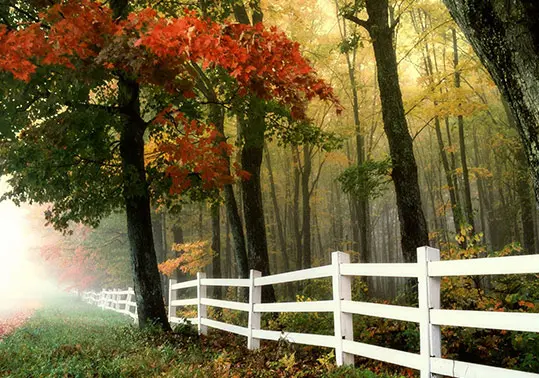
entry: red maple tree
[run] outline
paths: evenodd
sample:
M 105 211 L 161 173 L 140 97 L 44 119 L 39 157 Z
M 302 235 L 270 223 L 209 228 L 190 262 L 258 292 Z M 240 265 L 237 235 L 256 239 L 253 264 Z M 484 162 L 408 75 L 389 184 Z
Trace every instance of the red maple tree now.
M 180 18 L 164 18 L 151 8 L 132 13 L 124 20 L 115 20 L 109 7 L 90 0 L 58 3 L 40 15 L 42 21 L 25 25 L 15 30 L 8 30 L 5 25 L 0 25 L 0 70 L 11 72 L 15 78 L 29 82 L 39 67 L 100 68 L 113 74 L 119 72 L 136 78 L 140 84 L 160 86 L 171 93 L 179 93 L 186 98 L 195 96 L 193 88 L 198 78 L 197 68 L 224 70 L 236 82 L 239 95 L 254 94 L 263 99 L 272 99 L 289 108 L 294 118 L 305 118 L 306 102 L 316 97 L 336 104 L 337 112 L 341 108 L 330 86 L 317 77 L 309 62 L 300 54 L 299 45 L 274 28 L 266 29 L 261 23 L 254 26 L 227 22 L 222 24 L 200 18 L 188 11 Z M 190 185 L 187 175 L 193 167 L 207 185 L 221 185 L 231 180 L 224 167 L 226 163 L 222 156 L 230 154 L 231 147 L 222 142 L 215 143 L 219 136 L 211 127 L 188 121 L 173 107 L 167 104 L 154 121 L 164 123 L 173 121 L 183 123 L 185 135 L 172 141 L 163 141 L 161 148 L 167 154 L 170 164 L 165 173 L 173 177 L 172 193 L 179 193 Z

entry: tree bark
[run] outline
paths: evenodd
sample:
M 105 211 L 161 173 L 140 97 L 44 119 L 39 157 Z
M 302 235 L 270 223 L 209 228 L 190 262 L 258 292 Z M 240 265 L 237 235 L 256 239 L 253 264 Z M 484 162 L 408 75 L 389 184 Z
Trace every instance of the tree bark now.
M 144 132 L 147 124 L 138 115 L 138 100 L 139 92 L 138 85 L 134 82 L 122 79 L 119 83 L 120 91 L 129 97 L 127 104 L 122 104 L 126 122 L 121 132 L 120 141 L 120 154 L 122 163 L 124 186 L 123 191 L 127 220 L 127 228 L 130 247 L 136 301 L 137 305 L 139 326 L 144 327 L 155 323 L 165 330 L 171 330 L 165 310 L 153 239 L 152 231 L 149 194 L 144 162 Z
M 167 331 L 171 330 L 166 314 L 157 263 L 152 232 L 150 200 L 144 160 L 144 135 L 147 125 L 140 115 L 140 87 L 135 81 L 120 76 L 118 82 L 118 104 L 124 120 L 124 124 L 120 132 L 120 154 L 123 176 L 123 192 L 127 221 L 127 230 L 128 234 L 139 325 L 142 328 L 152 324 L 156 324 Z M 111 0 L 111 7 L 115 18 L 126 18 L 129 0 Z
M 539 17 L 539 3 L 534 1 L 516 0 L 512 1 L 498 0 L 444 0 L 451 14 L 466 36 L 480 59 L 487 69 L 509 105 L 524 146 L 532 174 L 535 190 L 536 201 L 539 201 L 539 108 L 538 104 L 539 92 L 539 30 L 536 24 Z
M 246 226 L 246 236 L 249 265 L 250 268 L 260 271 L 265 276 L 270 275 L 269 259 L 261 187 L 261 167 L 263 156 L 264 135 L 265 125 L 264 115 L 256 109 L 253 109 L 253 103 L 260 100 L 251 99 L 250 103 L 251 107 L 247 119 L 243 119 L 239 116 L 242 139 L 244 143 L 241 153 L 241 164 L 243 169 L 250 173 L 250 178 L 241 182 L 243 200 L 244 218 Z M 272 285 L 265 285 L 262 292 L 263 301 L 270 302 L 275 302 L 275 295 Z
M 366 27 L 371 37 L 377 65 L 377 75 L 381 101 L 384 127 L 388 140 L 393 167 L 392 176 L 395 187 L 401 232 L 401 243 L 405 262 L 416 262 L 416 247 L 428 245 L 428 233 L 426 221 L 422 209 L 417 167 L 413 151 L 412 139 L 409 132 L 405 116 L 398 76 L 396 55 L 393 43 L 393 27 L 389 26 L 388 11 L 388 0 L 366 0 L 366 7 L 369 18 L 367 21 L 355 19 L 361 25 Z
M 519 148 L 515 152 L 515 158 L 517 166 L 516 174 L 518 183 L 517 184 L 516 192 L 519 200 L 522 229 L 522 243 L 525 250 L 528 254 L 535 254 L 535 228 L 533 216 L 534 209 L 531 199 L 531 192 L 529 182 L 529 173 L 528 166 L 524 150 Z M 509 109 L 507 102 L 503 101 L 504 107 L 509 124 L 512 128 L 516 128 L 516 122 Z

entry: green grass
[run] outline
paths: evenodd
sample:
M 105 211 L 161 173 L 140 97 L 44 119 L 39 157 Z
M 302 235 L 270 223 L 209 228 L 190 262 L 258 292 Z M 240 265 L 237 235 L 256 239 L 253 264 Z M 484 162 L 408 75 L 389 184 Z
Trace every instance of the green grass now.
M 352 377 L 361 378 L 380 377 L 368 371 L 347 368 L 335 369 L 331 353 L 326 350 L 275 343 L 267 343 L 258 351 L 252 352 L 245 349 L 245 338 L 218 333 L 202 338 L 185 329 L 180 333 L 164 334 L 155 329 L 139 330 L 131 324 L 130 319 L 110 311 L 103 311 L 96 307 L 88 305 L 73 297 L 56 301 L 38 310 L 26 324 L 0 342 L 0 377 L 301 377 Z

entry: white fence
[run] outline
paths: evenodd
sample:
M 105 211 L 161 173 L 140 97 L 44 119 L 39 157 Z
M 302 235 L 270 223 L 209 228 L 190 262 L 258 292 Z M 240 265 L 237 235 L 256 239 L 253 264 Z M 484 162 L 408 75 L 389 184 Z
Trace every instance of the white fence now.
M 83 292 L 83 300 L 91 304 L 97 305 L 99 308 L 111 310 L 128 315 L 133 318 L 135 322 L 138 322 L 137 313 L 137 306 L 135 301 L 135 294 L 133 288 L 129 288 L 126 290 L 103 290 L 100 292 Z
M 197 306 L 197 317 L 189 320 L 198 326 L 199 333 L 206 333 L 208 326 L 247 337 L 248 348 L 257 349 L 261 340 L 274 340 L 285 339 L 289 342 L 334 348 L 337 365 L 353 364 L 354 355 L 370 358 L 419 370 L 422 378 L 440 375 L 449 377 L 530 378 L 539 378 L 539 374 L 529 373 L 446 359 L 441 358 L 441 337 L 440 326 L 450 326 L 533 332 L 539 332 L 539 313 L 512 313 L 485 311 L 440 310 L 440 279 L 445 276 L 454 276 L 539 273 L 539 255 L 535 255 L 451 261 L 440 261 L 439 250 L 428 247 L 417 248 L 418 257 L 417 263 L 405 264 L 364 264 L 350 263 L 349 255 L 342 252 L 333 252 L 331 265 L 262 277 L 260 272 L 252 270 L 249 279 L 208 279 L 204 273 L 198 273 L 196 280 L 178 283 L 174 279 L 169 282 L 169 322 L 174 323 L 183 322 L 176 315 L 177 307 L 193 305 Z M 353 340 L 353 314 L 379 317 L 418 323 L 420 332 L 420 353 L 416 354 L 359 342 Z M 418 279 L 419 307 L 410 307 L 351 301 L 352 278 L 356 276 L 399 277 L 414 277 Z M 334 324 L 334 335 L 321 335 L 265 330 L 260 327 L 261 314 L 269 312 L 333 312 Z M 261 292 L 263 286 L 326 277 L 332 277 L 333 300 L 307 302 L 261 303 Z M 112 291 L 87 295 L 90 301 L 103 307 L 134 316 L 130 310 L 133 306 L 133 291 Z M 207 286 L 245 287 L 249 290 L 249 303 L 212 299 L 207 297 Z M 207 313 L 207 306 L 243 311 L 248 313 L 248 327 L 243 327 L 209 319 Z M 189 299 L 176 299 L 180 290 L 197 287 L 197 297 Z

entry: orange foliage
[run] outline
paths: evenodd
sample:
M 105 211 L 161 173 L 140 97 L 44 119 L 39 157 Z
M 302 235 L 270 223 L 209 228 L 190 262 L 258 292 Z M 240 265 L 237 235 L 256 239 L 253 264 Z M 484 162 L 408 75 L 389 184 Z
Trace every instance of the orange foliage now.
M 187 274 L 194 275 L 206 266 L 210 264 L 214 256 L 214 252 L 208 247 L 208 241 L 198 241 L 196 242 L 179 244 L 175 244 L 172 246 L 172 250 L 178 253 L 179 257 L 168 260 L 158 265 L 158 268 L 161 273 L 169 277 L 178 269 Z
M 38 66 L 43 68 L 63 66 L 81 73 L 94 72 L 96 68 L 111 75 L 105 80 L 109 82 L 122 71 L 142 84 L 157 85 L 170 92 L 188 98 L 196 96 L 193 90 L 199 70 L 219 68 L 235 80 L 237 94 L 241 96 L 253 94 L 263 99 L 272 99 L 288 107 L 295 118 L 306 118 L 306 103 L 315 98 L 333 103 L 338 113 L 342 109 L 330 86 L 318 77 L 308 61 L 301 55 L 299 45 L 275 28 L 266 29 L 262 23 L 252 26 L 227 22 L 218 24 L 209 19 L 201 19 L 189 12 L 179 18 L 165 18 L 150 8 L 131 13 L 125 20 L 113 19 L 111 8 L 103 3 L 89 0 L 71 0 L 54 5 L 40 15 L 41 22 L 26 24 L 12 31 L 0 23 L 0 71 L 11 72 L 16 79 L 30 82 Z M 232 147 L 224 141 L 214 127 L 188 120 L 171 106 L 165 106 L 154 121 L 161 124 L 182 125 L 184 135 L 158 145 L 158 151 L 165 153 L 169 164 L 166 173 L 173 179 L 172 194 L 178 194 L 191 186 L 190 174 L 197 176 L 202 182 L 205 189 L 219 187 L 233 181 L 226 157 L 230 156 Z M 236 168 L 235 174 L 242 179 L 249 179 L 249 174 Z
M 229 172 L 228 162 L 226 158 L 232 154 L 232 146 L 221 140 L 222 136 L 213 125 L 207 125 L 195 120 L 187 120 L 183 113 L 167 110 L 156 118 L 155 122 L 163 124 L 182 124 L 184 134 L 173 139 L 165 139 L 158 143 L 158 150 L 165 153 L 165 160 L 167 164 L 166 174 L 172 178 L 173 184 L 170 189 L 170 194 L 178 194 L 191 187 L 192 183 L 189 174 L 195 174 L 202 182 L 204 189 L 209 189 L 215 187 L 221 187 L 225 184 L 232 183 L 233 179 Z
M 4 25 L 0 26 L 0 70 L 11 72 L 17 79 L 29 81 L 38 66 L 60 65 L 73 69 L 79 64 L 100 66 L 109 70 L 120 69 L 138 77 L 139 82 L 159 85 L 171 91 L 180 91 L 187 97 L 193 97 L 192 87 L 197 75 L 192 65 L 200 64 L 203 69 L 221 67 L 238 83 L 240 96 L 252 92 L 263 99 L 275 99 L 291 108 L 292 115 L 297 118 L 305 118 L 305 103 L 315 97 L 335 103 L 338 112 L 342 109 L 330 86 L 322 80 L 318 79 L 314 70 L 306 59 L 301 56 L 299 45 L 289 40 L 286 35 L 275 28 L 266 29 L 261 23 L 254 26 L 231 23 L 220 24 L 209 20 L 202 20 L 190 13 L 178 18 L 164 18 L 150 8 L 130 14 L 126 20 L 114 21 L 110 7 L 90 0 L 66 1 L 53 6 L 40 16 L 43 21 L 10 31 Z

